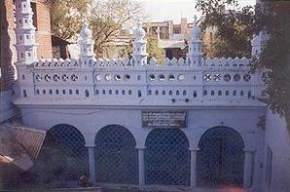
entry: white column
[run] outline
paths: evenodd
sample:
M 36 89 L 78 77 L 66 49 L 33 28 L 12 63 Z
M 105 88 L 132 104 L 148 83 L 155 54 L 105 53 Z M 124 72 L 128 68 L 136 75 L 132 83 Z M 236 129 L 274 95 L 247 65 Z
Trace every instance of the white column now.
M 88 150 L 89 164 L 89 173 L 90 179 L 93 184 L 96 184 L 96 176 L 95 161 L 95 146 L 87 146 Z
M 196 173 L 197 157 L 197 151 L 200 149 L 196 148 L 190 148 L 191 157 L 190 168 L 191 166 L 190 171 L 190 176 L 191 174 L 190 181 L 190 186 L 193 188 L 197 187 L 196 186 Z
M 253 171 L 254 155 L 254 151 L 246 150 L 244 152 L 244 173 L 243 184 L 244 188 L 250 188 L 252 184 Z
M 145 147 L 137 147 L 138 153 L 138 165 L 139 181 L 139 186 L 144 186 L 145 184 L 145 176 L 144 165 L 145 167 L 144 162 L 144 153 Z

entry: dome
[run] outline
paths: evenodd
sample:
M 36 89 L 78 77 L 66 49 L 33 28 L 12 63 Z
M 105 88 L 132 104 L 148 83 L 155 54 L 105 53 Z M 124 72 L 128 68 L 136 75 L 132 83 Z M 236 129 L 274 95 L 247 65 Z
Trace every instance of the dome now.
M 92 32 L 89 28 L 88 23 L 85 23 L 81 31 L 81 37 L 84 38 L 91 38 L 92 36 Z

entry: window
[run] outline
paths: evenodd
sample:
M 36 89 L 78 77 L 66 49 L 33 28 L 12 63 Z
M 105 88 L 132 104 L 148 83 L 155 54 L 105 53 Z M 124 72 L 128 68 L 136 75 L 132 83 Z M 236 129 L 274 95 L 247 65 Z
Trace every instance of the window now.
M 89 97 L 89 91 L 87 90 L 85 90 L 85 96 L 88 97 Z
M 26 97 L 27 97 L 27 93 L 25 89 L 23 91 L 23 96 Z

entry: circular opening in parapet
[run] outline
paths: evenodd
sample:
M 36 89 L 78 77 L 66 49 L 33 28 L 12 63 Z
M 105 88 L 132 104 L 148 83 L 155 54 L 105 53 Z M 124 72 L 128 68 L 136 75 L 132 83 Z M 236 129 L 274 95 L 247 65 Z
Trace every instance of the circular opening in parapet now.
M 165 75 L 161 74 L 159 76 L 159 80 L 163 81 L 164 79 L 165 81 Z
M 113 79 L 112 78 L 111 74 L 106 74 L 105 76 L 105 80 L 109 81 L 109 80 Z
M 181 73 L 178 77 L 178 80 L 184 80 L 185 78 L 186 77 L 182 74 Z
M 121 80 L 121 76 L 119 75 L 115 75 L 115 80 L 120 81 Z
M 153 81 L 154 79 L 155 81 L 155 75 L 154 74 L 150 74 L 149 77 L 149 79 Z
M 175 80 L 175 76 L 172 74 L 169 75 L 169 80 L 172 80 L 170 81 Z

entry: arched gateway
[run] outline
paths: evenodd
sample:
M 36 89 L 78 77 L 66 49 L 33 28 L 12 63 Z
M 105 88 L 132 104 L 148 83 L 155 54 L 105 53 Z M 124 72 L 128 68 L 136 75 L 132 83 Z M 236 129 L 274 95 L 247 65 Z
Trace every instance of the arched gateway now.
M 146 140 L 145 161 L 145 176 L 146 184 L 151 184 L 174 185 L 189 185 L 190 179 L 190 158 L 189 145 L 188 141 L 186 137 L 182 131 L 177 129 L 154 129 L 148 136 Z
M 115 183 L 132 184 L 137 184 L 138 180 L 138 168 L 137 166 L 138 162 L 137 149 L 135 148 L 136 144 L 135 140 L 132 134 L 125 128 L 121 126 L 117 125 L 110 125 L 101 129 L 97 134 L 95 141 L 96 146 L 95 150 L 96 162 L 96 176 L 97 182 Z
M 40 152 L 39 157 L 36 161 L 34 166 L 31 171 L 38 175 L 37 179 L 42 183 L 53 183 L 59 186 L 73 185 L 77 186 L 79 179 L 81 175 L 88 174 L 88 157 L 87 150 L 85 146 L 85 140 L 83 136 L 80 131 L 76 128 L 70 125 L 64 124 L 60 124 L 53 127 L 47 132 L 43 146 Z
M 243 182 L 244 155 L 243 148 L 244 150 L 244 143 L 242 138 L 239 133 L 234 130 L 230 128 L 224 127 L 216 127 L 206 131 L 200 140 L 199 145 L 200 150 L 198 151 L 197 162 L 197 179 L 198 185 L 203 186 L 207 186 L 218 187 L 226 185 L 242 186 Z

